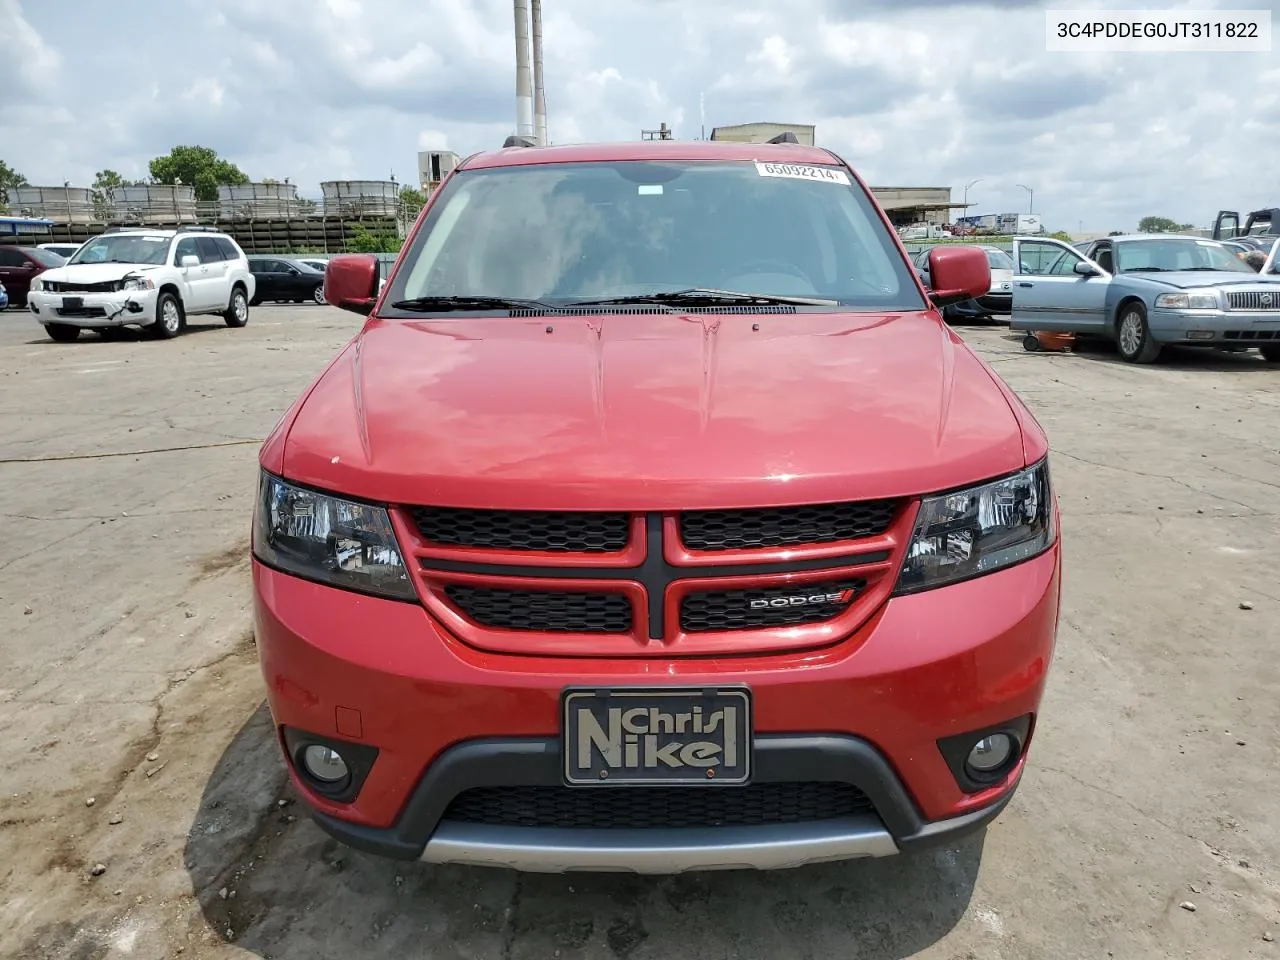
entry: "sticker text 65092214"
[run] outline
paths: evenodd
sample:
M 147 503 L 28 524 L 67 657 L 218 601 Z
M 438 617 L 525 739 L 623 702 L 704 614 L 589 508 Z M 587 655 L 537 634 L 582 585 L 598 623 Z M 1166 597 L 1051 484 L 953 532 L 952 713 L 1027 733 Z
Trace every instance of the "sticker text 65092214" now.
M 849 186 L 851 182 L 845 171 L 831 167 L 756 161 L 755 166 L 760 176 L 822 181 Z

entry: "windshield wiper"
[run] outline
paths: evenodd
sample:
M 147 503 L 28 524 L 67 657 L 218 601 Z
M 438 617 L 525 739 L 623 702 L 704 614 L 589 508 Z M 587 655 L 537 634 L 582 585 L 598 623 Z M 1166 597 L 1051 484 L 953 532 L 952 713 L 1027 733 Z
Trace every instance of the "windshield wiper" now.
M 836 300 L 794 296 L 748 293 L 708 288 L 688 288 L 674 291 L 632 295 L 609 298 L 569 301 L 571 306 L 580 307 L 654 303 L 675 306 L 763 305 L 794 305 L 839 306 Z
M 498 309 L 522 309 L 555 310 L 556 306 L 534 299 L 526 299 L 485 296 L 425 296 L 396 301 L 390 305 L 394 308 L 409 311 L 426 313 L 471 310 Z
M 1130 272 L 1177 272 L 1175 271 L 1171 271 L 1165 268 L 1152 266 L 1154 267 L 1134 268 L 1128 268 L 1122 271 L 1127 273 Z

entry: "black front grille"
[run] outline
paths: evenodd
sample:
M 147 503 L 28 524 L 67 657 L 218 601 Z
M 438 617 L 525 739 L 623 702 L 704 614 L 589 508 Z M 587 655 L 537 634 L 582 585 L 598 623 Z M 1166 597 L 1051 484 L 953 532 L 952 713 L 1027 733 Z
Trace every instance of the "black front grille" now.
M 881 535 L 890 527 L 899 504 L 891 499 L 845 503 L 765 509 L 689 511 L 680 516 L 680 534 L 684 545 L 691 550 L 713 551 L 746 548 L 756 548 L 842 541 Z
M 849 579 L 822 583 L 781 587 L 692 593 L 683 598 L 680 611 L 681 628 L 689 633 L 799 625 L 825 621 L 844 611 L 867 584 L 863 579 Z
M 46 292 L 57 293 L 106 293 L 119 291 L 122 287 L 122 281 L 116 280 L 94 283 L 67 281 L 44 281 L 43 285 Z
M 526 591 L 453 584 L 445 588 L 446 597 L 468 618 L 486 627 L 526 631 L 597 634 L 621 634 L 631 631 L 633 618 L 631 604 L 627 597 L 619 593 Z
M 803 823 L 850 817 L 875 811 L 866 795 L 852 784 L 831 782 L 763 783 L 726 787 L 575 788 L 560 786 L 485 787 L 468 790 L 454 798 L 442 819 L 449 821 L 501 826 L 598 829 L 695 828 Z
M 626 548 L 629 540 L 630 517 L 623 512 L 510 511 L 502 510 L 417 507 L 411 513 L 419 531 L 426 540 L 441 545 L 527 551 L 593 553 L 618 552 Z

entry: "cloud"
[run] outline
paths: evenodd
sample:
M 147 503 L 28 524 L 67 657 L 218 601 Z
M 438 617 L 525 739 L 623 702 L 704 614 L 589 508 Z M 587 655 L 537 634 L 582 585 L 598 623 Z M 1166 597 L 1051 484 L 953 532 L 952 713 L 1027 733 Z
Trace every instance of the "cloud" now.
M 1247 142 L 1249 156 L 1272 156 L 1280 147 L 1280 70 L 1270 54 L 1052 54 L 1045 52 L 1044 2 L 926 0 L 799 0 L 746 7 L 727 0 L 554 0 L 543 10 L 549 127 L 553 141 L 632 140 L 665 121 L 682 137 L 698 136 L 703 102 L 708 126 L 768 119 L 816 124 L 818 139 L 853 163 L 870 182 L 888 185 L 952 185 L 957 199 L 968 182 L 975 213 L 1027 209 L 1026 183 L 1050 227 L 1122 228 L 1150 213 L 1207 225 L 1219 208 L 1251 209 L 1280 203 L 1280 180 L 1241 164 L 1228 145 Z M 103 166 L 144 177 L 149 160 L 179 143 L 206 143 L 256 177 L 290 178 L 306 194 L 316 194 L 323 179 L 414 177 L 417 150 L 451 148 L 464 155 L 500 145 L 516 124 L 511 0 L 465 0 L 428 4 L 415 0 L 218 0 L 132 0 L 155 50 L 181 50 L 181 72 L 162 58 L 114 55 L 102 39 L 120 35 L 115 8 L 86 0 L 0 0 L 1 89 L 17 91 L 0 105 L 0 157 L 35 182 L 87 184 Z

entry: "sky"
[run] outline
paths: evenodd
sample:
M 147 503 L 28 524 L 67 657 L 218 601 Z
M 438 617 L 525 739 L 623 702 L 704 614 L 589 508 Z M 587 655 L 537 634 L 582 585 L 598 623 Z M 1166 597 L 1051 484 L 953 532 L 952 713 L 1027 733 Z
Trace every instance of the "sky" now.
M 1217 210 L 1280 205 L 1280 49 L 1267 53 L 1047 53 L 1044 4 L 1026 0 L 974 3 L 938 0 L 542 0 L 548 132 L 554 143 L 639 139 L 642 131 L 667 122 L 679 138 L 697 138 L 705 127 L 763 120 L 815 124 L 818 144 L 833 149 L 877 186 L 951 186 L 956 201 L 967 191 L 973 214 L 1036 211 L 1050 231 L 1133 229 L 1142 216 L 1156 215 L 1199 226 L 1210 225 Z M 90 0 L 0 0 L 0 158 L 37 185 L 90 185 L 96 170 L 111 168 L 128 178 L 145 178 L 150 159 L 186 142 L 210 146 L 254 178 L 290 179 L 304 196 L 318 196 L 321 180 L 415 178 L 418 149 L 451 149 L 463 155 L 500 146 L 516 125 L 512 0 L 129 0 L 127 7 Z M 1201 2 L 1106 4 L 1106 8 L 1208 9 L 1216 5 Z M 1275 8 L 1277 0 L 1235 1 L 1224 8 Z M 1075 0 L 1052 7 L 1087 8 L 1097 0 Z

